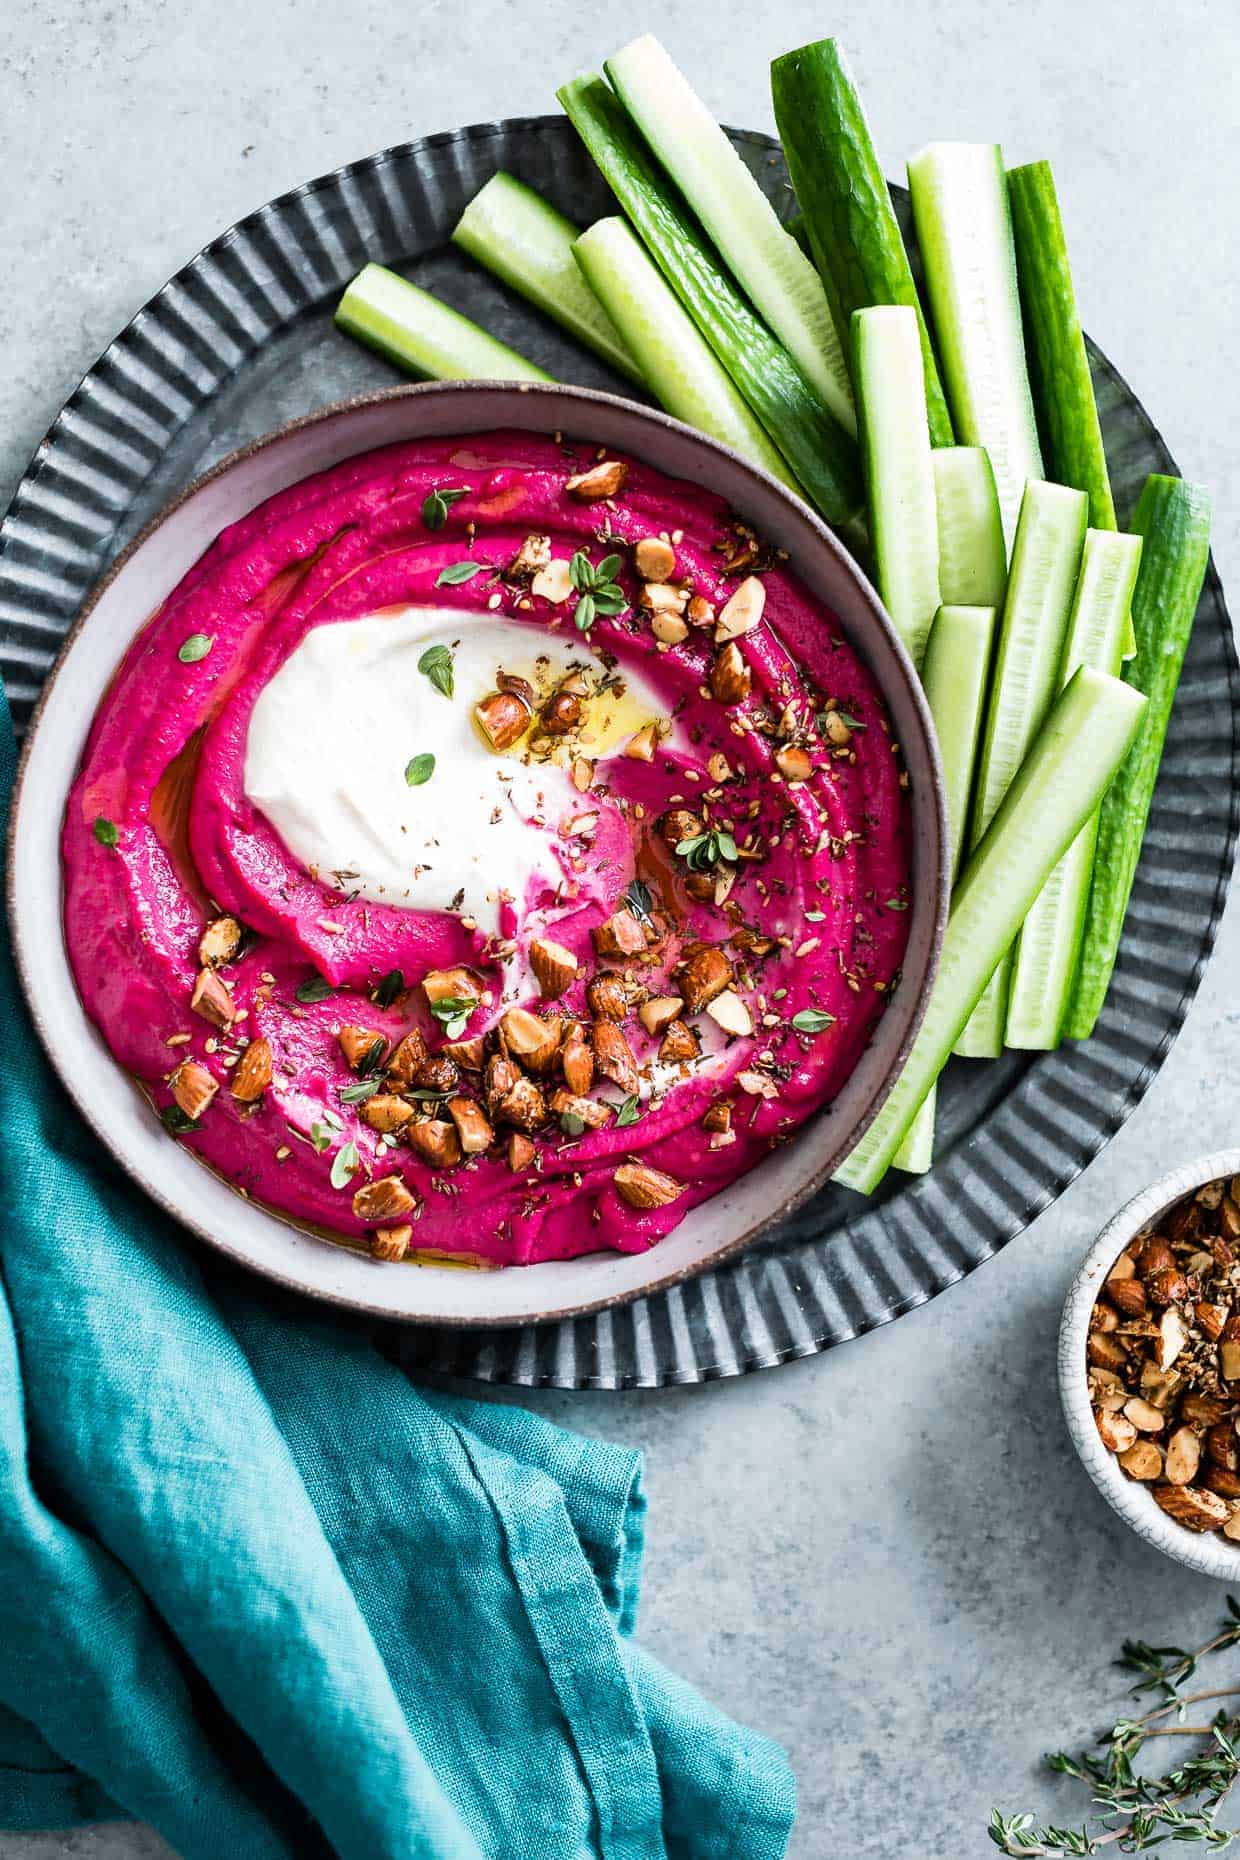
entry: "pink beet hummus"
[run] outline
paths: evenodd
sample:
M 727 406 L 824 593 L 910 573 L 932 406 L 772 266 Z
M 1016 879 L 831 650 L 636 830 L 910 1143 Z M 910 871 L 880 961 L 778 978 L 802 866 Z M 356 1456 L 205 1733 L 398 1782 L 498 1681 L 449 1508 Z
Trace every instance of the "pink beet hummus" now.
M 83 1002 L 121 1065 L 145 1085 L 172 1133 L 240 1191 L 297 1222 L 393 1257 L 451 1252 L 494 1266 L 654 1245 L 696 1204 L 719 1193 L 837 1094 L 865 1046 L 899 971 L 906 941 L 909 864 L 907 779 L 873 680 L 823 608 L 714 496 L 628 460 L 615 496 L 585 499 L 565 486 L 597 462 L 590 449 L 504 433 L 399 446 L 359 457 L 283 492 L 223 533 L 134 641 L 94 722 L 64 823 L 65 936 Z M 582 769 L 568 744 L 575 788 L 596 817 L 586 855 L 548 819 L 564 868 L 555 892 L 505 901 L 499 935 L 462 913 L 351 897 L 347 885 L 301 865 L 244 790 L 247 734 L 256 699 L 309 631 L 413 605 L 451 610 L 461 633 L 481 615 L 573 640 L 577 594 L 554 603 L 511 566 L 531 537 L 550 537 L 552 560 L 619 554 L 623 611 L 593 615 L 590 652 L 657 692 L 666 716 L 648 758 L 619 749 Z M 456 1036 L 454 1096 L 478 1107 L 493 1140 L 441 1167 L 427 1161 L 405 1128 L 382 1132 L 339 1034 L 359 1026 L 377 1039 L 368 1068 L 380 1101 L 406 1092 L 411 1126 L 433 1117 L 455 1143 L 447 1096 L 383 1074 L 402 1038 L 417 1028 L 432 1059 Z M 599 1128 L 570 1111 L 555 1059 L 532 1078 L 543 1108 L 521 1129 L 504 1112 L 502 1015 L 515 1001 L 597 1055 L 589 1097 Z M 204 927 L 225 915 L 245 929 L 242 947 L 212 972 L 228 1003 L 224 1026 L 193 1009 Z M 462 1027 L 432 1014 L 421 978 L 448 968 L 468 969 L 479 990 Z M 614 1036 L 597 1037 L 598 977 L 616 977 L 626 994 L 618 1026 L 637 1077 L 615 1079 Z M 576 958 L 572 981 L 549 999 L 528 962 L 535 934 Z M 716 638 L 727 602 L 753 580 L 765 595 L 760 622 L 732 641 Z M 707 945 L 726 961 L 726 1001 L 696 1006 L 691 966 Z M 645 593 L 633 548 L 657 537 L 675 552 L 668 581 Z M 217 1089 L 197 1118 L 178 1111 L 174 1092 L 187 1064 Z M 233 1095 L 250 1045 L 270 1049 L 270 1078 L 249 1102 Z M 406 1190 L 398 1217 L 374 1215 L 362 1189 L 391 1176 Z M 725 651 L 751 688 L 716 695 L 711 676 Z M 607 953 L 616 914 L 639 923 L 639 948 Z M 461 491 L 440 527 L 427 527 L 426 499 L 443 487 Z M 436 585 L 442 571 L 471 558 L 489 566 L 471 581 Z M 487 693 L 457 690 L 453 702 L 474 705 Z

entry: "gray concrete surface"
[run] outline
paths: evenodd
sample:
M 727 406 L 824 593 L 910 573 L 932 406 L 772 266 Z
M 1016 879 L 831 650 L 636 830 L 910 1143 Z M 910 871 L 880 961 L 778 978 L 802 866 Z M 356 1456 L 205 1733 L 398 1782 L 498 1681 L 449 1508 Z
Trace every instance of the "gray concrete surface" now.
M 1175 10 L 1058 0 L 1035 7 L 953 0 L 940 7 L 841 0 L 827 12 L 806 0 L 765 11 L 731 0 L 675 0 L 625 18 L 559 0 L 475 0 L 459 8 L 302 0 L 28 0 L 0 41 L 0 257 L 0 498 L 82 370 L 139 303 L 212 234 L 277 191 L 375 147 L 458 122 L 549 109 L 557 81 L 652 24 L 727 121 L 771 127 L 765 65 L 774 52 L 832 30 L 853 49 L 889 172 L 930 137 L 1002 138 L 1010 160 L 1055 157 L 1086 321 L 1146 401 L 1185 470 L 1215 488 L 1219 566 L 1240 599 L 1240 375 L 1233 352 L 1240 271 L 1236 186 L 1240 173 L 1240 19 L 1232 0 L 1184 0 Z M 1224 1603 L 1219 1587 L 1184 1575 L 1121 1532 L 1077 1468 L 1058 1417 L 1052 1336 L 1073 1264 L 1106 1217 L 1157 1170 L 1236 1137 L 1234 1080 L 1240 1071 L 1240 932 L 1234 909 L 1185 1032 L 1146 1102 L 1083 1180 L 1006 1254 L 929 1308 L 831 1356 L 736 1383 L 658 1396 L 540 1398 L 546 1412 L 646 1448 L 653 1508 L 644 1637 L 725 1706 L 785 1741 L 801 1781 L 796 1860 L 966 1859 L 992 1852 L 984 1828 L 991 1802 L 1079 1816 L 1080 1796 L 1037 1775 L 1040 1751 L 1098 1727 L 1103 1698 L 1120 1702 L 1108 1665 L 1123 1635 L 1201 1639 Z M 149 1831 L 123 1827 L 0 1839 L 0 1860 L 152 1860 L 168 1851 Z

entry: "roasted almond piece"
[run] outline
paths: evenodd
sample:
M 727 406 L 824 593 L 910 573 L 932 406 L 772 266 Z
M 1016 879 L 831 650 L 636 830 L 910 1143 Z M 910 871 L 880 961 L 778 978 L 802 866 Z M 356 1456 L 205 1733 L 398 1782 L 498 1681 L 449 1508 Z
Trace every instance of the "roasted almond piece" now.
M 1240 1381 L 1240 1314 L 1233 1313 L 1226 1321 L 1220 1336 L 1218 1351 L 1220 1371 L 1224 1379 L 1229 1382 Z
M 594 928 L 592 934 L 596 950 L 600 956 L 630 956 L 646 953 L 646 937 L 644 929 L 633 913 L 621 908 L 609 918 Z
M 1156 1433 L 1162 1431 L 1166 1424 L 1166 1417 L 1160 1410 L 1140 1396 L 1133 1396 L 1124 1405 L 1123 1412 L 1133 1423 L 1140 1433 Z
M 408 1125 L 413 1117 L 413 1107 L 403 1098 L 393 1093 L 376 1093 L 360 1106 L 360 1116 L 368 1126 L 382 1133 L 394 1133 Z
M 1144 1282 L 1134 1277 L 1121 1279 L 1109 1279 L 1104 1287 L 1106 1296 L 1114 1308 L 1123 1315 L 1129 1317 L 1143 1317 L 1147 1307 L 1147 1296 Z
M 1190 1288 L 1186 1275 L 1175 1267 L 1160 1269 L 1148 1275 L 1145 1281 L 1150 1300 L 1162 1307 L 1188 1299 Z
M 678 996 L 658 996 L 648 1000 L 638 1009 L 638 1017 L 646 1031 L 653 1036 L 661 1034 L 672 1022 L 680 1017 L 684 1009 L 684 1001 Z
M 1089 1367 L 1087 1374 L 1087 1383 L 1092 1403 L 1096 1406 L 1103 1406 L 1112 1412 L 1121 1409 L 1128 1393 L 1121 1378 L 1113 1371 L 1097 1367 Z
M 374 1029 L 355 1025 L 345 1025 L 338 1030 L 337 1039 L 346 1062 L 352 1070 L 357 1071 L 363 1067 L 370 1071 L 377 1069 L 386 1050 L 387 1043 L 383 1036 Z
M 636 542 L 634 553 L 634 562 L 637 573 L 642 580 L 648 582 L 667 582 L 675 572 L 676 562 L 675 551 L 670 543 L 658 537 L 645 537 Z
M 428 1001 L 432 1005 L 444 999 L 467 999 L 475 1001 L 481 998 L 482 989 L 479 979 L 472 970 L 462 966 L 428 971 L 422 979 L 422 987 Z
M 494 1134 L 491 1124 L 476 1102 L 456 1095 L 447 1102 L 447 1109 L 454 1124 L 462 1153 L 467 1156 L 483 1153 L 491 1144 Z
M 191 1009 L 210 1024 L 220 1030 L 227 1030 L 233 1023 L 236 1011 L 230 989 L 223 979 L 212 968 L 204 967 L 198 972 L 190 1000 Z
M 531 720 L 532 712 L 530 706 L 515 693 L 497 691 L 484 698 L 475 706 L 474 715 L 485 738 L 494 752 L 501 753 L 516 744 L 525 733 Z
M 428 1052 L 425 1040 L 420 1031 L 413 1029 L 400 1041 L 388 1059 L 386 1069 L 388 1076 L 395 1082 L 405 1085 L 412 1083 L 414 1072 L 427 1058 Z
M 248 1044 L 232 1074 L 230 1085 L 231 1094 L 239 1103 L 248 1104 L 256 1103 L 271 1084 L 273 1075 L 273 1051 L 267 1038 L 256 1038 Z
M 529 582 L 540 571 L 549 566 L 551 559 L 551 536 L 546 534 L 530 533 L 525 538 L 508 566 L 507 579 L 516 582 Z
M 1118 1454 L 1126 1452 L 1138 1440 L 1137 1430 L 1130 1420 L 1121 1413 L 1095 1408 L 1094 1418 L 1101 1439 L 1111 1452 Z
M 368 1224 L 386 1224 L 399 1221 L 405 1216 L 411 1214 L 418 1205 L 416 1197 L 399 1176 L 391 1175 L 371 1181 L 355 1192 L 352 1201 L 352 1209 L 355 1216 Z
M 639 1080 L 637 1064 L 627 1038 L 619 1024 L 609 1020 L 601 1020 L 594 1024 L 592 1042 L 596 1071 L 627 1093 L 637 1092 Z
M 688 637 L 689 629 L 687 623 L 676 614 L 657 612 L 651 618 L 651 631 L 656 640 L 662 644 L 672 646 L 682 643 Z
M 1222 1527 L 1222 1534 L 1232 1541 L 1240 1540 L 1240 1508 L 1233 1507 L 1229 1518 Z
M 1208 1428 L 1204 1437 L 1205 1450 L 1210 1461 L 1233 1472 L 1240 1470 L 1240 1443 L 1232 1420 L 1219 1420 Z
M 1128 1352 L 1122 1340 L 1117 1337 L 1094 1332 L 1087 1337 L 1086 1352 L 1087 1363 L 1114 1370 L 1121 1370 L 1128 1361 Z
M 681 842 L 699 837 L 705 830 L 706 823 L 702 816 L 685 807 L 674 807 L 663 815 L 658 824 L 659 836 L 672 852 Z
M 591 1047 L 578 1028 L 565 1041 L 560 1053 L 560 1061 L 566 1085 L 574 1095 L 583 1095 L 590 1090 L 594 1076 L 594 1057 Z M 613 1024 L 601 1021 L 600 1025 Z
M 735 976 L 730 959 L 718 944 L 700 944 L 693 949 L 680 969 L 677 978 L 684 1001 L 685 1011 L 693 1015 L 705 1008 L 730 986 Z
M 500 1029 L 510 1055 L 532 1071 L 543 1072 L 550 1069 L 559 1048 L 562 1032 L 562 1023 L 559 1018 L 542 1019 L 525 1008 L 512 1007 L 500 1019 Z
M 536 1154 L 535 1146 L 529 1138 L 519 1132 L 514 1131 L 509 1135 L 506 1148 L 506 1154 L 509 1168 L 516 1174 L 529 1168 L 534 1162 Z
M 743 579 L 719 612 L 714 635 L 716 643 L 720 644 L 737 639 L 753 631 L 762 621 L 766 596 L 765 586 L 759 577 L 751 575 Z
M 1169 1369 L 1189 1342 L 1189 1331 L 1183 1315 L 1177 1306 L 1171 1305 L 1164 1310 L 1159 1321 L 1159 1332 L 1155 1347 L 1156 1359 L 1160 1368 Z
M 1152 1234 L 1139 1243 L 1135 1253 L 1137 1271 L 1141 1277 L 1147 1279 L 1157 1272 L 1174 1267 L 1175 1261 L 1170 1245 L 1160 1236 Z
M 666 582 L 650 582 L 640 590 L 638 601 L 639 607 L 648 613 L 680 616 L 685 612 L 689 597 L 687 590 Z
M 1224 1500 L 1213 1492 L 1189 1485 L 1168 1484 L 1155 1484 L 1152 1488 L 1152 1495 L 1163 1511 L 1175 1521 L 1191 1531 L 1204 1532 L 1218 1529 L 1227 1522 L 1231 1514 L 1230 1507 Z
M 198 947 L 199 963 L 208 968 L 215 968 L 233 961 L 240 948 L 244 932 L 241 923 L 232 915 L 222 915 L 209 922 L 202 933 Z
M 1183 1425 L 1174 1430 L 1167 1443 L 1164 1465 L 1164 1474 L 1167 1481 L 1176 1485 L 1190 1485 L 1197 1474 L 1201 1459 L 1201 1445 L 1198 1437 L 1189 1426 Z
M 1112 1267 L 1107 1280 L 1108 1287 L 1115 1282 L 1131 1279 L 1136 1273 L 1135 1261 L 1130 1253 L 1124 1251 L 1119 1256 Z
M 595 976 L 587 986 L 587 1000 L 591 1013 L 597 1018 L 624 1021 L 642 992 L 640 987 L 615 974 L 606 973 Z
M 569 599 L 575 592 L 572 580 L 570 565 L 567 559 L 554 559 L 535 575 L 530 585 L 530 593 L 558 605 Z
M 411 1079 L 411 1086 L 422 1091 L 443 1092 L 454 1090 L 459 1081 L 459 1069 L 454 1061 L 445 1054 L 427 1055 L 415 1066 Z
M 645 1210 L 669 1204 L 679 1198 L 685 1191 L 685 1185 L 672 1176 L 647 1164 L 628 1161 L 618 1167 L 613 1178 L 617 1192 L 622 1200 L 635 1209 Z
M 476 1036 L 468 1039 L 446 1043 L 442 1049 L 443 1054 L 464 1070 L 481 1071 L 485 1056 L 485 1039 L 481 1036 Z
M 716 611 L 714 604 L 702 596 L 695 595 L 690 598 L 685 615 L 693 627 L 704 628 L 713 624 Z
M 484 1076 L 484 1089 L 488 1108 L 494 1117 L 498 1104 L 521 1078 L 520 1071 L 516 1064 L 505 1055 L 495 1054 L 487 1061 Z
M 562 688 L 551 696 L 541 710 L 539 719 L 543 731 L 552 736 L 567 735 L 580 726 L 584 716 L 584 705 L 580 696 Z
M 745 1037 L 753 1033 L 753 1022 L 749 1008 L 742 998 L 732 989 L 726 989 L 707 1005 L 706 1012 L 726 1034 L 736 1037 Z
M 555 999 L 564 994 L 574 981 L 578 970 L 578 959 L 572 952 L 559 943 L 547 938 L 534 938 L 529 945 L 529 962 L 544 999 Z
M 1169 1411 L 1183 1382 L 1183 1378 L 1175 1369 L 1162 1370 L 1153 1358 L 1146 1358 L 1141 1365 L 1140 1378 L 1140 1392 L 1147 1401 L 1164 1413 Z
M 659 1049 L 659 1060 L 666 1064 L 682 1064 L 691 1062 L 697 1058 L 699 1051 L 699 1043 L 696 1031 L 681 1018 L 668 1025 Z
M 1162 1452 L 1156 1444 L 1146 1438 L 1138 1438 L 1133 1445 L 1118 1456 L 1119 1463 L 1130 1477 L 1141 1482 L 1149 1482 L 1160 1478 L 1162 1470 Z
M 197 1120 L 204 1114 L 214 1100 L 219 1088 L 218 1083 L 207 1068 L 192 1060 L 187 1060 L 177 1067 L 170 1077 L 169 1083 L 175 1103 L 187 1118 Z
M 547 1120 L 547 1108 L 543 1094 L 533 1080 L 520 1076 L 493 1108 L 498 1119 L 522 1131 L 531 1132 L 541 1128 Z
M 774 759 L 776 767 L 788 783 L 793 785 L 802 784 L 810 779 L 813 772 L 813 764 L 807 751 L 802 747 L 795 745 L 787 745 L 775 751 Z
M 581 473 L 569 477 L 565 486 L 567 494 L 584 502 L 598 501 L 618 496 L 624 488 L 628 478 L 628 466 L 624 461 L 606 460 Z
M 423 1161 L 433 1168 L 453 1167 L 461 1161 L 461 1148 L 454 1122 L 433 1118 L 409 1124 L 406 1131 L 406 1140 L 410 1147 Z
M 714 657 L 709 676 L 709 687 L 713 697 L 724 706 L 735 706 L 749 697 L 752 687 L 752 673 L 738 645 L 730 641 Z
M 614 1113 L 611 1105 L 573 1093 L 566 1089 L 559 1089 L 552 1096 L 550 1103 L 551 1112 L 562 1119 L 565 1115 L 578 1118 L 587 1129 L 603 1128 L 610 1121 Z
M 1210 1462 L 1201 1477 L 1201 1483 L 1220 1496 L 1233 1500 L 1240 1499 L 1240 1473 Z
M 824 716 L 822 726 L 824 736 L 833 749 L 844 749 L 852 742 L 853 731 L 837 711 L 827 711 Z
M 1221 1230 L 1230 1240 L 1240 1238 L 1240 1206 L 1234 1198 L 1233 1193 L 1224 1196 L 1220 1211 Z
M 369 1238 L 369 1248 L 373 1258 L 394 1263 L 404 1258 L 408 1250 L 413 1230 L 410 1223 L 398 1226 L 377 1229 Z
M 1194 1317 L 1199 1328 L 1210 1341 L 1218 1341 L 1228 1319 L 1230 1309 L 1229 1305 L 1201 1300 L 1194 1306 Z
M 1197 1427 L 1211 1428 L 1226 1417 L 1229 1411 L 1229 1405 L 1223 1398 L 1201 1391 L 1191 1391 L 1186 1393 L 1181 1404 L 1181 1415 L 1185 1421 Z
M 703 1115 L 701 1122 L 703 1128 L 712 1132 L 721 1132 L 731 1130 L 732 1106 L 728 1101 L 720 1099 L 714 1102 Z

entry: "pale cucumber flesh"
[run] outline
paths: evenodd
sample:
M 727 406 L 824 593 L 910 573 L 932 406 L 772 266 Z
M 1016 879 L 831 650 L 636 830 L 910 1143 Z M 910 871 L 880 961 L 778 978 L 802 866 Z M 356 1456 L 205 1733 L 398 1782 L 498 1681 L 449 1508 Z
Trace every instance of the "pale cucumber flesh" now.
M 1034 480 L 1026 488 L 1015 543 L 980 754 L 970 830 L 970 844 L 976 847 L 1023 762 L 1056 688 L 1085 533 L 1088 499 L 1084 493 Z M 1010 962 L 1003 952 L 995 973 L 956 1048 L 963 1057 L 997 1058 L 1003 1047 Z
M 881 1181 L 1001 955 L 1009 947 L 1039 889 L 1096 808 L 1135 736 L 1146 701 L 1129 685 L 1083 666 L 1056 700 L 983 839 L 970 858 L 954 897 L 937 974 L 910 1057 L 868 1130 L 835 1175 L 837 1182 L 871 1194 Z
M 609 365 L 640 384 L 641 374 L 610 319 L 589 289 L 573 257 L 573 245 L 581 230 L 533 189 L 501 170 L 488 181 L 465 209 L 451 236 L 454 243 L 602 357 Z
M 445 304 L 388 269 L 372 263 L 364 267 L 346 289 L 334 314 L 337 325 L 399 366 L 417 374 L 436 379 L 463 379 L 551 381 L 552 377 Z
M 648 33 L 605 61 L 605 71 L 644 138 L 694 210 L 737 282 L 818 390 L 836 418 L 855 436 L 856 417 L 851 386 L 840 336 L 820 278 L 794 238 L 782 226 L 775 211 L 731 142 L 662 45 Z
M 937 447 L 932 456 L 938 514 L 941 600 L 946 605 L 1001 607 L 1007 583 L 1007 552 L 993 471 L 988 453 L 981 447 Z
M 1025 355 L 1006 176 L 998 145 L 936 142 L 908 162 L 908 177 L 938 348 L 955 434 L 963 444 L 986 447 L 994 470 L 1006 538 L 1012 542 L 1026 481 L 1043 478 L 1043 467 Z
M 1098 824 L 1095 814 L 1050 877 L 1026 919 L 1014 956 L 1004 1044 L 1021 1050 L 1050 1050 L 1058 1044 L 1072 991 L 1091 880 Z M 1112 531 L 1089 529 L 1086 538 L 1064 656 L 1062 678 L 1065 682 L 1080 665 L 1119 675 L 1142 548 L 1141 538 Z
M 625 222 L 617 217 L 598 221 L 575 242 L 575 259 L 596 298 L 605 306 L 654 395 L 669 413 L 737 450 L 796 489 L 786 465 L 711 350 Z
M 915 313 L 908 306 L 875 306 L 853 313 L 852 334 L 871 545 L 877 568 L 879 590 L 895 627 L 916 666 L 920 666 L 931 624 L 940 604 L 938 570 L 938 522 L 919 333 Z

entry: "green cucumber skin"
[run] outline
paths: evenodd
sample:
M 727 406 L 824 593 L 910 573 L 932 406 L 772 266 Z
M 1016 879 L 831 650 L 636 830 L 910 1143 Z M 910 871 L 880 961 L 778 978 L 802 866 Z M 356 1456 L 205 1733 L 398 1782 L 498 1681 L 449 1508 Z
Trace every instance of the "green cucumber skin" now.
M 994 475 L 989 456 L 983 448 L 941 447 L 932 456 L 938 514 L 941 600 L 945 606 L 1002 607 L 1007 585 L 1007 553 Z
M 594 75 L 573 80 L 556 95 L 655 262 L 785 459 L 809 499 L 852 547 L 864 546 L 863 490 L 857 449 L 791 359 L 736 290 L 649 161 L 620 103 L 602 79 Z
M 922 669 L 922 680 L 939 744 L 943 772 L 949 836 L 949 869 L 953 883 L 962 857 L 974 765 L 980 736 L 997 613 L 993 607 L 951 606 L 941 607 L 932 627 Z M 936 1091 L 933 1087 L 916 1115 L 894 1161 L 894 1166 L 908 1173 L 923 1174 L 932 1166 Z
M 1148 477 L 1133 517 L 1132 530 L 1143 538 L 1143 553 L 1131 607 L 1138 652 L 1125 669 L 1126 680 L 1149 699 L 1140 734 L 1102 804 L 1091 891 L 1074 992 L 1065 1028 L 1067 1038 L 1089 1038 L 1106 998 L 1138 863 L 1175 693 L 1209 559 L 1211 499 L 1203 486 L 1157 474 Z
M 1027 916 L 1015 953 L 1008 1003 L 1005 1045 L 1018 1050 L 1051 1050 L 1059 1044 L 1071 997 L 1088 902 L 1098 828 L 1096 813 L 1056 868 Z M 1064 685 L 1081 664 L 1119 676 L 1132 599 L 1142 551 L 1141 538 L 1092 528 L 1087 531 L 1060 679 Z
M 870 1126 L 833 1179 L 867 1195 L 878 1187 L 984 988 L 997 952 L 1010 945 L 1042 884 L 1092 814 L 1133 741 L 1146 706 L 1144 698 L 1127 684 L 1083 666 L 1056 700 L 984 838 L 974 852 L 956 890 L 942 948 L 938 974 L 908 1061 Z
M 1007 177 L 1021 302 L 1032 383 L 1054 480 L 1086 492 L 1090 501 L 1090 526 L 1115 531 L 1117 524 L 1090 369 L 1075 296 L 1060 208 L 1050 163 L 1039 161 L 1010 170 Z
M 1045 478 L 1023 339 L 1008 193 L 1001 149 L 996 145 L 931 144 L 908 162 L 907 171 L 939 357 L 955 432 L 961 444 L 986 447 L 994 469 L 1006 536 L 1011 543 L 1026 482 Z
M 938 517 L 915 319 L 907 307 L 886 305 L 856 311 L 852 324 L 853 370 L 857 388 L 871 545 L 882 600 L 916 668 L 920 667 L 929 631 L 940 604 L 938 566 Z
M 574 260 L 638 361 L 651 391 L 668 413 L 729 445 L 795 488 L 783 460 L 626 222 L 617 217 L 598 221 L 574 243 Z
M 337 325 L 399 367 L 435 379 L 553 381 L 553 377 L 501 343 L 459 313 L 390 270 L 373 263 L 364 267 L 347 287 L 334 313 Z
M 488 181 L 465 209 L 451 236 L 453 242 L 542 312 L 552 318 L 617 371 L 639 385 L 644 385 L 640 371 L 607 315 L 594 300 L 571 252 L 581 229 L 526 184 L 501 170 Z
M 925 372 L 926 398 L 932 445 L 952 445 L 952 424 L 937 363 L 886 182 L 874 148 L 864 110 L 840 47 L 828 38 L 775 58 L 771 68 L 772 93 L 777 125 L 810 247 L 840 332 L 847 332 L 854 311 L 876 304 L 902 304 L 916 311 Z
M 1088 501 L 1084 493 L 1034 480 L 1026 488 L 1017 531 L 978 770 L 970 842 L 976 847 L 1024 758 L 1055 693 L 1085 533 Z M 958 1044 L 957 1053 L 968 1058 L 996 1058 L 1002 1052 L 1011 961 L 1005 953 Z

